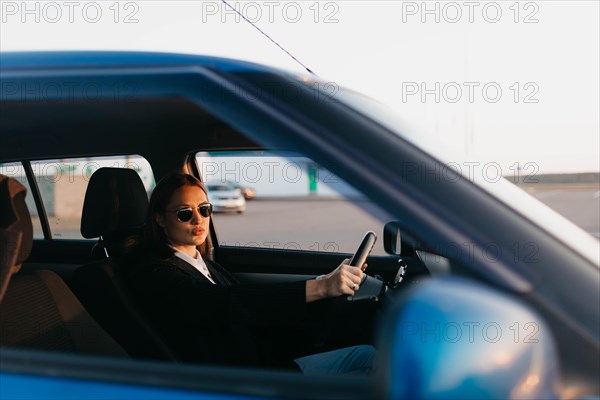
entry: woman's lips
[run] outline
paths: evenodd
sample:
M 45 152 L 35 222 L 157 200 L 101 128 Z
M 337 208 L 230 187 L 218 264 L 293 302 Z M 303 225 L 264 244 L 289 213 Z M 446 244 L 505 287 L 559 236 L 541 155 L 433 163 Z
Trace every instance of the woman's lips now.
M 194 228 L 192 232 L 193 234 L 193 235 L 197 236 L 201 235 L 204 231 L 204 229 L 200 228 L 195 228 L 195 230 Z

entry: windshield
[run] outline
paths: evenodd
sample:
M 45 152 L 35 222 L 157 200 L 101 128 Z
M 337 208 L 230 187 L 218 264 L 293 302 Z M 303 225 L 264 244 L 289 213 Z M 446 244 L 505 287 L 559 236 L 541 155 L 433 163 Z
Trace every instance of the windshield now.
M 587 233 L 581 229 L 588 226 L 578 226 L 512 182 L 519 183 L 539 183 L 542 178 L 530 177 L 531 182 L 527 178 L 510 176 L 502 176 L 503 167 L 498 162 L 469 158 L 460 152 L 456 145 L 443 141 L 439 137 L 420 130 L 399 117 L 385 105 L 359 93 L 339 87 L 334 97 L 419 147 L 481 188 L 550 233 L 560 233 L 559 239 L 579 251 L 596 264 L 600 264 L 600 256 L 598 234 L 597 200 L 600 193 L 596 179 L 598 174 L 593 174 L 589 185 L 578 186 L 590 192 L 590 201 L 578 207 L 588 207 L 587 213 L 592 215 L 592 224 Z M 555 196 L 562 196 L 568 198 L 571 187 L 560 182 L 551 187 Z M 521 174 L 523 170 L 516 170 L 514 174 Z M 325 85 L 312 85 L 319 88 Z

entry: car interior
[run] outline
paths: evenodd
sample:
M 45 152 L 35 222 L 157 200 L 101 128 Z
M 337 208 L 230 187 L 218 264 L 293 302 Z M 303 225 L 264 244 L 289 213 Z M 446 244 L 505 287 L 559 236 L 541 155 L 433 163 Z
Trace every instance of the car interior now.
M 141 241 L 148 200 L 148 191 L 135 168 L 93 167 L 86 179 L 85 199 L 79 213 L 81 238 L 63 238 L 56 233 L 50 207 L 56 210 L 59 204 L 49 205 L 41 191 L 44 179 L 39 172 L 44 162 L 69 159 L 90 160 L 136 156 L 141 156 L 150 164 L 154 181 L 170 171 L 181 170 L 202 178 L 196 155 L 200 152 L 262 151 L 266 149 L 198 107 L 180 99 L 127 101 L 121 104 L 94 102 L 90 103 L 6 104 L 0 128 L 5 132 L 0 157 L 3 164 L 2 173 L 16 177 L 28 187 L 29 206 L 34 208 L 38 226 L 30 255 L 22 254 L 23 268 L 12 278 L 0 307 L 2 318 L 1 347 L 9 347 L 178 363 L 178 356 L 149 323 L 132 297 L 123 274 Z M 328 272 L 352 254 L 352 250 L 338 251 L 234 245 L 221 245 L 219 239 L 219 215 L 211 220 L 210 257 L 236 275 L 243 282 L 272 282 L 312 278 Z M 374 343 L 378 319 L 384 306 L 375 296 L 362 301 L 332 301 L 314 306 L 315 319 L 286 333 L 285 343 L 298 343 L 289 353 L 322 351 L 355 344 Z M 402 254 L 377 254 L 368 258 L 368 273 L 390 284 L 397 278 L 401 258 L 406 285 L 428 275 L 428 270 L 416 254 L 408 248 Z M 19 196 L 20 221 L 31 221 Z M 356 231 L 352 236 L 357 248 L 365 231 Z M 378 219 L 377 235 L 383 237 L 384 220 Z M 82 340 L 72 334 L 73 341 L 65 341 L 72 326 Z M 68 178 L 60 171 L 55 180 Z M 324 324 L 325 317 L 334 317 Z

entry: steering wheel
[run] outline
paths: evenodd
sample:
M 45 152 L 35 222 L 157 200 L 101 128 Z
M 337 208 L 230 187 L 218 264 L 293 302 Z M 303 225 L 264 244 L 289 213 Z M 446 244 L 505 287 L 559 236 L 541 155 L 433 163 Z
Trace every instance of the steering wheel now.
M 377 237 L 375 233 L 369 230 L 365 235 L 359 246 L 354 254 L 350 260 L 349 265 L 360 268 L 364 271 L 364 264 L 368 256 L 372 250 L 377 239 Z
M 359 289 L 353 296 L 342 296 L 333 299 L 329 306 L 329 313 L 335 315 L 339 314 L 336 310 L 338 307 L 342 307 L 344 302 L 351 301 L 368 300 L 368 299 L 377 301 L 383 297 L 387 290 L 387 286 L 382 280 L 369 276 L 365 273 Z M 367 258 L 373 248 L 377 238 L 374 232 L 368 230 L 356 251 L 350 260 L 349 265 L 355 267 L 360 268 L 364 270 L 364 265 Z M 333 328 L 334 322 L 334 318 L 330 318 L 325 323 L 321 333 L 318 338 L 317 343 L 322 345 L 327 342 Z
M 378 300 L 385 294 L 387 287 L 382 280 L 364 274 L 359 290 L 352 296 L 347 297 L 347 301 L 355 301 L 369 299 L 374 300 Z M 349 262 L 349 265 L 360 268 L 364 271 L 364 265 L 368 256 L 372 250 L 377 239 L 376 234 L 369 230 L 365 235 L 359 246 Z

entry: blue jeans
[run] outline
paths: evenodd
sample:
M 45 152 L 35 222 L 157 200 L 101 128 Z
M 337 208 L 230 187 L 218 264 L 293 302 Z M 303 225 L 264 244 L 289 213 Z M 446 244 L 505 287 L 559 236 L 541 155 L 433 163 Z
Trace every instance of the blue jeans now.
M 307 356 L 293 360 L 300 368 L 304 374 L 326 374 L 349 375 L 367 375 L 373 370 L 373 361 L 376 351 L 374 347 L 369 345 L 359 345 Z

